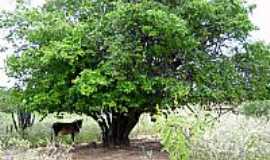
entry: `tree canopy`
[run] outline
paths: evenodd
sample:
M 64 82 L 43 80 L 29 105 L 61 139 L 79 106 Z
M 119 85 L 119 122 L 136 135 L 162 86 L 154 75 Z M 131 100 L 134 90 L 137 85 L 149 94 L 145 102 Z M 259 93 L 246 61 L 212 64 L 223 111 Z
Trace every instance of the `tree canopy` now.
M 165 108 L 175 107 L 188 104 L 221 104 L 226 103 L 233 104 L 248 100 L 268 98 L 269 92 L 268 83 L 269 55 L 270 51 L 268 46 L 262 43 L 253 44 L 248 41 L 249 33 L 256 28 L 249 19 L 249 14 L 254 7 L 241 0 L 97 0 L 50 0 L 41 8 L 18 7 L 15 13 L 7 13 L 2 18 L 1 27 L 13 26 L 8 39 L 22 39 L 27 43 L 15 54 L 8 59 L 7 64 L 9 76 L 14 77 L 19 81 L 23 90 L 24 103 L 32 110 L 43 112 L 69 112 L 84 113 L 91 116 L 97 120 L 102 130 L 104 143 L 111 144 L 119 144 L 128 143 L 128 135 L 137 122 L 141 113 L 146 112 L 156 112 L 156 107 Z

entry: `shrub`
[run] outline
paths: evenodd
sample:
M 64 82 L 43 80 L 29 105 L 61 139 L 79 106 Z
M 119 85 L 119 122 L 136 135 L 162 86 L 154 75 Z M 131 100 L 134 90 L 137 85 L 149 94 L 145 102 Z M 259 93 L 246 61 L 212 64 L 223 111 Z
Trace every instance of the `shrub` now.
M 168 115 L 166 119 L 164 116 L 158 116 L 157 119 L 157 127 L 158 127 L 161 139 L 161 144 L 163 145 L 163 149 L 169 153 L 170 160 L 190 160 L 191 144 L 193 143 L 198 140 L 198 139 L 204 132 L 205 128 L 209 125 L 207 122 L 208 118 L 209 118 L 206 114 L 202 112 L 197 114 L 191 113 L 184 110 L 181 110 L 177 113 L 169 113 L 169 117 Z
M 263 101 L 257 101 L 246 103 L 243 105 L 242 106 L 241 110 L 243 114 L 244 114 L 248 116 L 262 117 L 266 117 L 268 120 L 270 117 L 270 100 L 267 100 Z

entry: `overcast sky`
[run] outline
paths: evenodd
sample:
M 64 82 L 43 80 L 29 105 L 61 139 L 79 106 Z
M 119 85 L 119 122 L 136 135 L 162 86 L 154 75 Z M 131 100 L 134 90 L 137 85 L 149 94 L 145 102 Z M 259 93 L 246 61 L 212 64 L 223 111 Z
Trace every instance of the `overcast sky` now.
M 251 16 L 251 18 L 255 25 L 257 25 L 260 29 L 260 30 L 253 33 L 252 34 L 253 38 L 259 40 L 263 40 L 269 43 L 270 43 L 270 18 L 269 20 L 270 12 L 270 0 L 247 0 L 251 3 L 257 4 L 257 8 L 256 8 Z M 15 6 L 15 1 L 17 0 L 0 0 L 0 10 L 14 10 Z M 0 70 L 0 86 L 7 86 L 8 84 L 8 79 L 3 70 Z M 0 47 L 3 46 L 8 45 L 3 40 L 3 36 L 6 32 L 2 30 L 0 30 Z M 27 0 L 31 5 L 36 6 L 40 5 L 45 0 Z M 4 65 L 4 59 L 6 55 L 2 53 L 0 53 L 0 67 L 1 69 Z

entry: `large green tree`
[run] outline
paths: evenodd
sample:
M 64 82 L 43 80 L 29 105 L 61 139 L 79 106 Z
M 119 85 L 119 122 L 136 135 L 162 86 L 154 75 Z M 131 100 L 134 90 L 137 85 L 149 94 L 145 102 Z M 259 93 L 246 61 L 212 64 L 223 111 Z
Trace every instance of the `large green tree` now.
M 23 45 L 14 55 L 9 58 L 7 64 L 9 76 L 17 78 L 23 90 L 24 102 L 30 109 L 42 112 L 69 112 L 84 113 L 94 118 L 98 123 L 102 131 L 103 143 L 107 145 L 120 145 L 129 143 L 128 135 L 136 124 L 141 114 L 145 112 L 155 113 L 157 107 L 166 109 L 172 107 L 189 104 L 207 104 L 238 103 L 245 100 L 263 98 L 255 95 L 269 95 L 265 85 L 270 82 L 262 75 L 254 75 L 260 83 L 260 88 L 250 78 L 243 69 L 252 62 L 252 58 L 246 58 L 247 62 L 239 63 L 245 56 L 257 51 L 247 40 L 249 33 L 255 29 L 248 17 L 253 7 L 248 5 L 242 0 L 102 0 L 50 0 L 41 8 L 18 7 L 15 13 L 6 13 L 2 20 L 2 26 L 12 26 L 8 39 L 23 39 L 27 45 Z M 263 44 L 258 44 L 264 52 L 264 61 L 268 60 L 269 49 Z M 249 96 L 250 86 L 254 90 L 260 89 L 260 92 L 254 92 L 254 96 Z M 254 70 L 250 70 L 252 75 Z

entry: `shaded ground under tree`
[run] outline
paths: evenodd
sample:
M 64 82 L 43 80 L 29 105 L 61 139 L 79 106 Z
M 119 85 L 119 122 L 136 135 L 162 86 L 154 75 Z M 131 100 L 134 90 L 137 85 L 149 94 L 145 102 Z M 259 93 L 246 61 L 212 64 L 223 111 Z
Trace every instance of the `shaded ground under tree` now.
M 92 146 L 78 146 L 72 153 L 72 160 L 85 160 L 89 159 L 102 160 L 107 160 L 111 159 L 120 160 L 144 160 L 144 159 L 148 160 L 152 159 L 159 160 L 168 160 L 168 156 L 167 153 L 163 152 L 159 149 L 161 149 L 159 142 L 155 141 L 139 140 L 131 140 L 131 144 L 129 147 L 119 148 L 112 148 L 110 149 L 97 146 L 96 148 Z
M 144 160 L 144 159 L 148 160 L 152 159 L 159 160 L 168 160 L 168 154 L 162 151 L 161 152 L 161 147 L 159 141 L 152 141 L 145 139 L 139 139 L 141 140 L 135 139 L 137 140 L 131 140 L 131 145 L 128 147 L 123 147 L 105 148 L 100 144 L 91 143 L 87 144 L 79 144 L 75 145 L 72 149 L 61 146 L 57 148 L 53 147 L 42 147 L 31 150 L 23 151 L 6 151 L 2 156 L 2 158 L 7 159 L 19 160 L 24 159 L 34 160 L 39 159 L 45 159 L 52 160 L 56 159 L 67 160 L 114 160 Z

